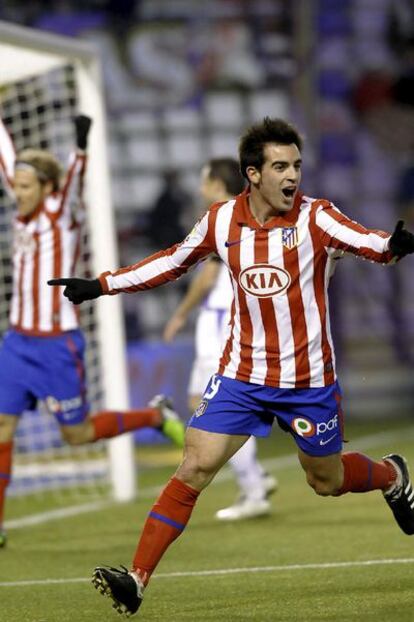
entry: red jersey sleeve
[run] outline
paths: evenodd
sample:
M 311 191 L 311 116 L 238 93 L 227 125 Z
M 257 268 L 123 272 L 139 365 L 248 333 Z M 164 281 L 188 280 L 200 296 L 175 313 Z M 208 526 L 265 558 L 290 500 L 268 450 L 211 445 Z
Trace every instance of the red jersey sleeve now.
M 380 230 L 370 229 L 366 228 L 362 225 L 350 219 L 338 210 L 333 204 L 328 201 L 321 200 L 315 202 L 314 206 L 315 212 L 315 222 L 316 226 L 319 231 L 321 240 L 326 249 L 333 251 L 338 250 L 381 263 L 388 263 L 393 259 L 392 254 L 389 250 L 389 241 L 391 234 Z
M 79 223 L 84 220 L 84 206 L 83 195 L 84 183 L 87 161 L 86 153 L 80 150 L 76 150 L 70 155 L 69 164 L 61 191 L 47 202 L 47 208 L 49 212 L 53 214 L 55 218 L 60 218 L 66 216 L 70 222 Z
M 216 251 L 212 213 L 210 211 L 199 220 L 184 241 L 169 248 L 156 253 L 133 265 L 125 267 L 113 272 L 105 272 L 99 277 L 105 294 L 113 294 L 124 292 L 131 293 L 137 291 L 154 288 L 177 279 L 188 271 L 190 267 L 211 253 Z

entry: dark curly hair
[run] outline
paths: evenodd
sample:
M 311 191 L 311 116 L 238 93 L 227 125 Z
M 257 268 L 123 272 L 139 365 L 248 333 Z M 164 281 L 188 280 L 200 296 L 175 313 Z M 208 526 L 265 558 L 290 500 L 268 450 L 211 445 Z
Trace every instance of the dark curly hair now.
M 244 178 L 248 179 L 246 170 L 249 166 L 253 166 L 260 171 L 264 163 L 264 148 L 266 144 L 273 143 L 285 145 L 295 144 L 301 152 L 303 145 L 303 140 L 297 129 L 291 124 L 281 119 L 275 118 L 265 117 L 262 122 L 255 124 L 248 128 L 242 136 L 239 143 L 239 155 L 240 171 Z

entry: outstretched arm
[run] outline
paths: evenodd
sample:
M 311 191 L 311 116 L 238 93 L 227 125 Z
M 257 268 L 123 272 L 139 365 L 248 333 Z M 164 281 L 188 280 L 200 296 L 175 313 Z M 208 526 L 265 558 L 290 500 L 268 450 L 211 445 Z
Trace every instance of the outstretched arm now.
M 166 342 L 170 342 L 175 336 L 186 324 L 189 314 L 205 297 L 215 284 L 220 270 L 220 263 L 214 259 L 209 259 L 204 264 L 192 281 L 184 297 L 174 313 L 166 325 L 163 333 L 163 337 Z
M 154 288 L 177 279 L 188 271 L 190 267 L 205 257 L 216 251 L 211 215 L 209 211 L 196 225 L 184 241 L 169 248 L 146 258 L 134 265 L 122 268 L 114 272 L 105 272 L 96 279 L 81 279 L 77 278 L 55 279 L 48 281 L 49 286 L 65 286 L 64 295 L 76 305 L 104 294 L 116 294 L 121 292 L 132 293 L 138 291 Z
M 84 215 L 83 191 L 84 185 L 84 179 L 86 171 L 87 157 L 86 152 L 89 132 L 92 124 L 92 119 L 85 115 L 77 115 L 73 120 L 75 130 L 76 148 L 71 154 L 69 160 L 69 166 L 66 174 L 61 193 L 61 199 L 57 214 L 59 216 L 65 213 L 72 219 L 79 222 L 83 221 Z
M 390 263 L 395 257 L 390 247 L 391 234 L 377 229 L 369 229 L 347 217 L 328 201 L 321 200 L 315 203 L 314 221 L 321 240 L 323 244 L 328 251 L 333 251 L 338 250 L 380 263 Z

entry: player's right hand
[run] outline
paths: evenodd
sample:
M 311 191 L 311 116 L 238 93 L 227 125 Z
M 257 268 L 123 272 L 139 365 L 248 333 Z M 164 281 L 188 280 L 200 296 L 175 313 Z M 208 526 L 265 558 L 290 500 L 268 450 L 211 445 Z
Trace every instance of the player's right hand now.
M 63 295 L 69 299 L 72 303 L 77 305 L 87 300 L 91 300 L 97 298 L 103 294 L 102 287 L 99 279 L 90 279 L 76 278 L 64 278 L 50 279 L 47 283 L 52 286 L 64 286 Z

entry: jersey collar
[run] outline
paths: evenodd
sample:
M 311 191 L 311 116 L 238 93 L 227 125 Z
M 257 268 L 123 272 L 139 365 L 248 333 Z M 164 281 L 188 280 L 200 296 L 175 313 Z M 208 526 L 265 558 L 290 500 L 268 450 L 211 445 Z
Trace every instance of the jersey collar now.
M 17 215 L 17 220 L 22 223 L 27 224 L 32 221 L 35 220 L 44 209 L 44 202 L 42 201 L 31 213 L 26 216 L 22 216 L 18 214 Z
M 268 230 L 280 227 L 288 227 L 294 225 L 297 221 L 299 215 L 300 207 L 302 200 L 302 193 L 298 192 L 295 197 L 293 206 L 291 210 L 282 216 L 275 216 L 262 225 L 256 220 L 251 212 L 249 205 L 249 199 L 250 191 L 248 187 L 242 193 L 237 196 L 235 206 L 237 222 L 240 226 L 247 226 L 252 229 L 259 230 Z

